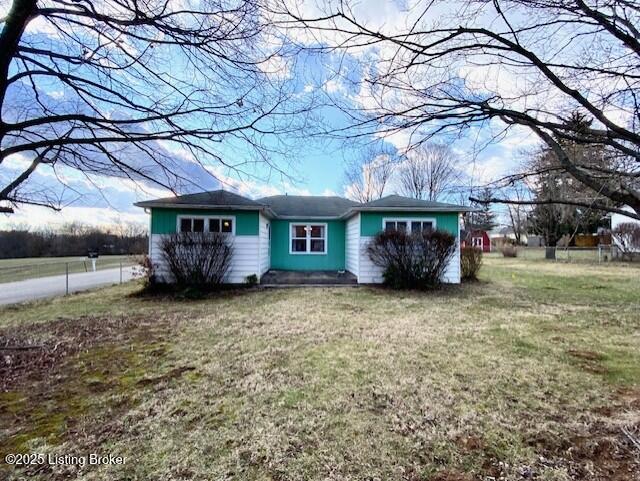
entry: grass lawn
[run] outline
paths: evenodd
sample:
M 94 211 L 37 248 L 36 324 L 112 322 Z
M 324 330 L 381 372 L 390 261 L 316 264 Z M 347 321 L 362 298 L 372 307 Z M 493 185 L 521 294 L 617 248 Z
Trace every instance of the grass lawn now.
M 197 301 L 135 297 L 136 283 L 0 310 L 0 346 L 37 345 L 36 349 L 8 351 L 11 364 L 0 364 L 0 455 L 18 452 L 84 455 L 91 453 L 125 456 L 124 465 L 8 467 L 0 462 L 0 477 L 37 479 L 270 480 L 515 480 L 640 480 L 640 449 L 632 444 L 640 438 L 640 268 L 621 265 L 579 265 L 490 258 L 483 269 L 481 281 L 432 293 L 400 293 L 374 288 L 318 288 L 246 290 Z
M 65 274 L 68 263 L 69 273 L 73 273 L 88 272 L 92 270 L 92 264 L 90 259 L 80 256 L 73 257 L 52 257 L 28 258 L 0 259 L 0 283 L 16 281 L 40 277 Z M 107 255 L 98 257 L 96 264 L 96 270 L 119 267 L 121 262 L 123 266 L 129 266 L 135 264 L 135 257 L 126 255 Z

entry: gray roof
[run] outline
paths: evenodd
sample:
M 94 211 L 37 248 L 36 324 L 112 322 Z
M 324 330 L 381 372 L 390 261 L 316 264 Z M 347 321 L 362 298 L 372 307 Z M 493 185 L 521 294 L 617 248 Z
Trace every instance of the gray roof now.
M 366 203 L 360 203 L 344 198 L 336 196 L 313 196 L 279 195 L 253 200 L 228 191 L 218 190 L 212 191 L 164 198 L 134 203 L 140 207 L 156 207 L 165 208 L 186 207 L 202 209 L 224 209 L 257 210 L 265 211 L 268 216 L 287 218 L 346 218 L 360 211 L 374 210 L 439 211 L 448 211 L 459 212 L 471 210 L 467 207 L 451 204 L 421 200 L 404 197 L 397 195 L 392 195 Z
M 258 209 L 264 206 L 253 200 L 225 190 L 210 191 L 164 198 L 140 202 L 134 205 L 141 207 L 151 207 L 194 206 L 216 208 L 227 208 L 231 207 L 250 208 Z
M 467 207 L 458 205 L 439 202 L 416 199 L 397 195 L 390 195 L 379 199 L 362 204 L 361 203 L 362 210 L 387 209 L 391 209 L 395 208 L 416 210 L 420 209 L 436 211 L 436 210 L 447 211 L 464 211 L 471 210 Z
M 342 197 L 332 196 L 304 196 L 282 195 L 277 195 L 258 199 L 258 201 L 268 206 L 280 217 L 339 217 L 348 212 L 350 208 L 360 206 L 361 204 Z

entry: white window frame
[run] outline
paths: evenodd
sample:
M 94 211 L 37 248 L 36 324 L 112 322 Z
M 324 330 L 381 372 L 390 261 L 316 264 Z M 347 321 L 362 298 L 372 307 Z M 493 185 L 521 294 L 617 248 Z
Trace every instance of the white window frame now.
M 178 215 L 176 222 L 176 232 L 180 234 L 181 220 L 184 219 L 203 219 L 204 223 L 204 232 L 209 234 L 209 220 L 213 219 L 217 219 L 221 221 L 221 223 L 223 219 L 232 219 L 232 232 L 220 232 L 218 233 L 235 236 L 236 230 L 236 217 L 232 215 L 216 215 L 212 216 L 192 215 Z
M 328 251 L 328 224 L 320 222 L 289 222 L 289 255 L 327 255 Z M 306 231 L 306 252 L 301 252 L 293 251 L 292 242 L 294 240 L 293 231 L 295 226 L 323 226 L 324 230 L 324 237 L 318 238 L 311 238 L 311 230 Z M 324 239 L 324 252 L 311 252 L 311 239 L 316 240 Z M 302 239 L 297 237 L 294 239 Z
M 396 218 L 393 217 L 389 218 L 382 218 L 382 231 L 386 231 L 386 222 L 406 222 L 407 226 L 407 232 L 411 234 L 411 222 L 431 222 L 433 230 L 437 230 L 437 223 L 435 218 L 423 217 L 425 218 Z
M 483 236 L 474 236 L 476 237 L 472 237 L 472 247 L 478 247 L 481 249 L 483 249 L 484 245 L 484 240 Z M 478 240 L 479 238 L 479 245 L 476 245 L 476 240 Z

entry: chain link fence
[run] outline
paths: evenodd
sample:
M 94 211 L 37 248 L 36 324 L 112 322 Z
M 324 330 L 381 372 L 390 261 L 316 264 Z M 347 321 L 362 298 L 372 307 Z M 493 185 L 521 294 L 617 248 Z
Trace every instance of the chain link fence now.
M 623 256 L 616 246 L 605 245 L 607 246 L 591 247 L 524 247 L 518 246 L 516 250 L 518 258 L 529 260 L 581 263 L 601 263 L 626 260 L 624 261 L 635 260 L 631 257 Z M 495 254 L 502 257 L 499 249 Z M 640 256 L 636 259 L 640 262 Z
M 94 272 L 107 269 L 119 268 L 121 272 L 125 268 L 139 264 L 141 256 L 112 255 L 114 256 L 102 256 L 95 259 L 84 257 L 47 258 L 39 259 L 0 259 L 0 283 L 11 282 L 44 277 L 65 275 L 66 277 L 70 274 Z

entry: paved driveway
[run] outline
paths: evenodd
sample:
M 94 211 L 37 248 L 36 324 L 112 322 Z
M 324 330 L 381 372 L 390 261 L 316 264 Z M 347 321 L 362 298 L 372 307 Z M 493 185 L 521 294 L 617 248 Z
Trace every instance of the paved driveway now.
M 57 275 L 7 283 L 0 283 L 0 305 L 5 305 L 66 294 L 66 275 Z M 78 273 L 69 275 L 69 293 L 82 291 L 101 286 L 109 285 L 120 282 L 120 267 L 116 268 L 100 270 L 95 272 Z M 133 267 L 122 267 L 122 282 L 133 279 Z

